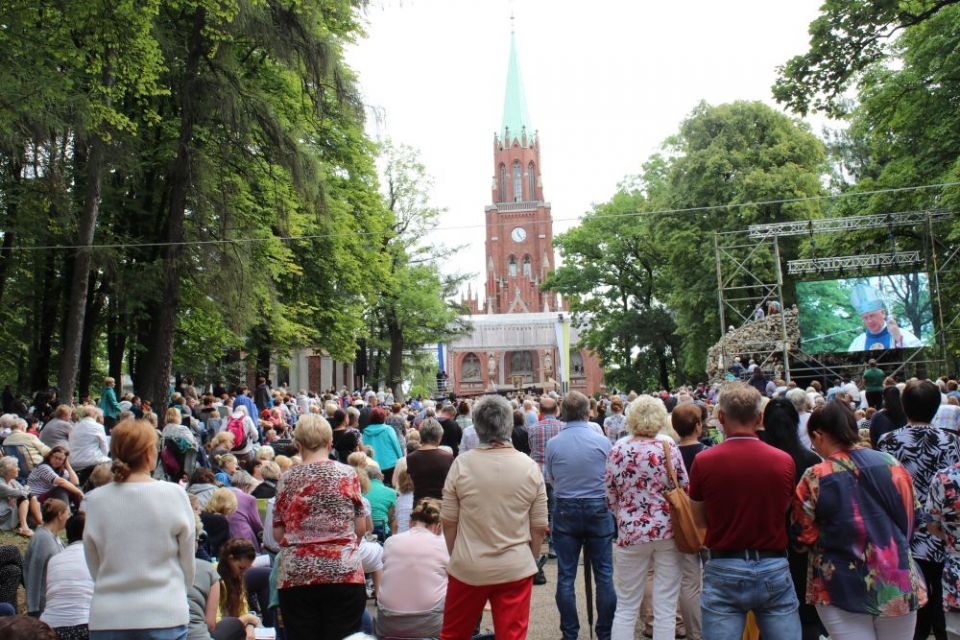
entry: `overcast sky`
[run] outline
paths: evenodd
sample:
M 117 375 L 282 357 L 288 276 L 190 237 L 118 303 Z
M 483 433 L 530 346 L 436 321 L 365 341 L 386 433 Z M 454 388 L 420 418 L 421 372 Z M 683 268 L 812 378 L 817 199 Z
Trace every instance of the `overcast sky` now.
M 540 136 L 544 193 L 552 205 L 555 233 L 571 227 L 594 204 L 610 199 L 622 177 L 636 173 L 700 100 L 715 104 L 741 99 L 758 100 L 774 105 L 770 92 L 777 65 L 808 48 L 808 24 L 816 17 L 822 0 L 697 0 L 666 2 L 619 0 L 570 1 L 566 0 L 374 0 L 367 10 L 367 38 L 348 50 L 348 61 L 358 73 L 364 100 L 383 116 L 367 120 L 370 136 L 415 146 L 433 179 L 432 202 L 446 210 L 440 226 L 459 229 L 435 232 L 433 242 L 468 245 L 444 269 L 476 274 L 474 282 L 481 285 L 484 262 L 484 206 L 490 203 L 494 168 L 492 138 L 501 122 L 505 86 L 511 11 L 514 15 L 519 57 L 531 119 Z

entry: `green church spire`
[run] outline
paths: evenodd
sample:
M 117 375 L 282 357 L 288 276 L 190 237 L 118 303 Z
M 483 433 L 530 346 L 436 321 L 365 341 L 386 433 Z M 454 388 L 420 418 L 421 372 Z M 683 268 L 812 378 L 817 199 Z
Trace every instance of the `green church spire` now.
M 506 146 L 511 145 L 514 139 L 520 140 L 525 129 L 528 141 L 532 141 L 534 134 L 534 129 L 528 112 L 518 58 L 515 35 L 511 29 L 510 44 L 510 49 L 501 133 L 501 138 Z

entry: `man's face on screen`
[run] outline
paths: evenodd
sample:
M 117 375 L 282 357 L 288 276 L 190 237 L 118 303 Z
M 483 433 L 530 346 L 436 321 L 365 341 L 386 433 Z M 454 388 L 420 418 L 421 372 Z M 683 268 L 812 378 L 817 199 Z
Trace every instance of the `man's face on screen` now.
M 879 310 L 866 313 L 861 315 L 862 320 L 868 331 L 874 334 L 880 333 L 884 328 L 886 321 L 886 310 Z

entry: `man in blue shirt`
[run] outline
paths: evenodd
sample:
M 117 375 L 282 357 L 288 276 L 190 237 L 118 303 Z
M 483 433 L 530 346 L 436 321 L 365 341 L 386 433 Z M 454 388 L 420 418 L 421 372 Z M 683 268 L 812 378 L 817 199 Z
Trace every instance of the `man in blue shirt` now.
M 609 640 L 616 606 L 616 596 L 613 584 L 612 547 L 615 525 L 607 504 L 604 477 L 606 459 L 611 446 L 607 438 L 593 430 L 589 423 L 589 399 L 579 392 L 571 391 L 564 398 L 562 406 L 562 421 L 566 423 L 562 430 L 547 442 L 544 466 L 545 480 L 553 486 L 554 499 L 552 533 L 558 564 L 558 577 L 556 600 L 560 615 L 563 640 L 576 640 L 580 627 L 576 607 L 575 582 L 581 547 L 585 548 L 596 579 L 596 632 L 598 640 Z
M 253 399 L 248 394 L 248 389 L 245 385 L 241 385 L 238 389 L 236 398 L 233 403 L 233 407 L 242 406 L 246 407 L 248 415 L 252 420 L 255 426 L 257 426 L 259 431 L 259 413 Z

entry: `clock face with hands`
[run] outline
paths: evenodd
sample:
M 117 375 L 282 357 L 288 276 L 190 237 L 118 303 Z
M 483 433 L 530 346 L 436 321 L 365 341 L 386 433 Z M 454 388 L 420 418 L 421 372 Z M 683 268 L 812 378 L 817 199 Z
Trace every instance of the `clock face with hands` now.
M 512 230 L 511 235 L 512 240 L 517 243 L 522 242 L 526 239 L 527 235 L 526 230 L 521 227 L 517 227 Z

